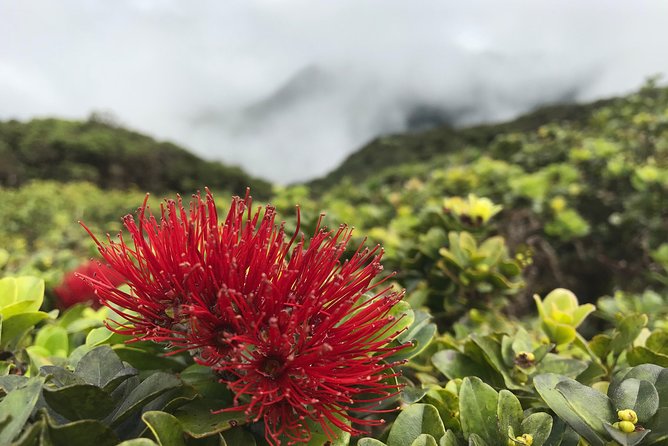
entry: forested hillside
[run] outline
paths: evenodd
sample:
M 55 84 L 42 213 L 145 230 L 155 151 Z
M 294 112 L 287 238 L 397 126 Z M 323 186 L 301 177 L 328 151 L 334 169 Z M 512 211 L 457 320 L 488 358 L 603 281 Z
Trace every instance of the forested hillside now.
M 22 185 L 30 180 L 87 181 L 106 189 L 124 189 L 132 187 L 158 192 L 176 191 L 188 193 L 206 184 L 213 188 L 241 193 L 249 184 L 259 196 L 267 197 L 271 190 L 268 182 L 252 177 L 239 168 L 201 159 L 187 150 L 172 143 L 157 141 L 150 137 L 124 128 L 94 115 L 89 120 L 81 122 L 58 119 L 35 119 L 28 122 L 9 121 L 0 123 L 0 185 L 14 187 Z

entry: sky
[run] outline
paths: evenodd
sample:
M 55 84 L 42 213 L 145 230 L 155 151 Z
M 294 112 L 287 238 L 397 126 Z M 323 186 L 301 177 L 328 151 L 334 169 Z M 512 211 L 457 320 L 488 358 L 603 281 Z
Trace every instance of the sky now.
M 509 119 L 543 104 L 567 101 L 582 102 L 634 91 L 651 75 L 668 73 L 668 3 L 664 0 L 464 0 L 307 0 L 159 0 L 59 0 L 0 0 L 0 120 L 52 116 L 84 120 L 93 112 L 108 113 L 120 124 L 160 139 L 173 141 L 204 157 L 238 165 L 253 174 L 284 184 L 322 176 L 375 136 L 420 128 L 428 123 L 447 122 L 458 126 Z

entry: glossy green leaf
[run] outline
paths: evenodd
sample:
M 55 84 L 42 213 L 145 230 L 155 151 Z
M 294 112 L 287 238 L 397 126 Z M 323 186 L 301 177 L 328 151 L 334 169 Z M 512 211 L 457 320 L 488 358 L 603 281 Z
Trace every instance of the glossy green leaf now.
M 160 446 L 185 446 L 184 432 L 180 422 L 173 415 L 159 411 L 149 411 L 142 414 L 142 419 L 149 428 Z
M 489 365 L 477 363 L 463 353 L 453 350 L 442 350 L 432 355 L 432 362 L 437 369 L 449 379 L 462 378 L 470 376 L 476 376 L 481 378 L 487 382 L 491 382 L 495 381 L 492 377 L 494 373 Z
M 158 444 L 151 440 L 146 438 L 134 438 L 136 439 L 127 440 L 120 443 L 116 446 L 159 446 Z
M 387 445 L 379 440 L 372 438 L 367 437 L 360 439 L 357 444 L 359 446 L 387 446 Z
M 444 436 L 439 440 L 439 446 L 459 446 L 459 441 L 458 441 L 456 436 L 453 432 L 452 430 L 448 430 Z
M 181 381 L 173 375 L 162 372 L 157 372 L 147 378 L 131 391 L 128 395 L 116 409 L 110 417 L 110 425 L 115 426 L 141 408 L 164 393 L 182 385 Z M 100 381 L 108 382 L 106 376 Z
M 219 446 L 256 446 L 256 441 L 252 434 L 247 430 L 241 427 L 237 427 L 226 431 L 221 434 L 225 443 Z M 361 444 L 358 442 L 358 446 Z
M 173 414 L 180 422 L 185 432 L 196 438 L 201 438 L 213 435 L 230 429 L 237 426 L 245 423 L 245 414 L 241 411 L 213 413 L 217 411 L 225 408 L 206 400 L 196 400 L 176 410 Z
M 465 438 L 469 438 L 472 434 L 476 434 L 487 443 L 494 444 L 498 437 L 497 420 L 498 394 L 492 387 L 475 377 L 464 378 L 459 394 L 460 410 L 460 421 Z
M 609 398 L 597 391 L 574 380 L 565 380 L 557 383 L 556 388 L 564 397 L 573 410 L 579 415 L 582 420 L 599 434 L 604 433 L 604 423 L 616 420 L 616 412 Z
M 330 446 L 346 446 L 349 444 L 351 437 L 350 433 L 342 430 L 330 422 L 327 423 L 327 428 L 333 432 L 335 436 L 334 438 L 330 439 L 325 432 L 321 424 L 307 418 L 307 426 L 311 433 L 311 439 L 304 446 L 320 446 L 326 444 Z M 339 418 L 343 423 L 349 426 L 350 422 L 346 419 Z
M 434 438 L 434 437 L 428 434 L 421 434 L 412 442 L 410 446 L 439 446 Z
M 612 438 L 615 441 L 621 446 L 634 446 L 639 444 L 651 431 L 647 430 L 637 432 L 625 433 L 613 427 L 609 424 L 605 424 L 605 428 L 608 433 Z
M 0 347 L 6 347 L 11 343 L 15 343 L 18 337 L 24 334 L 29 329 L 41 321 L 49 317 L 48 313 L 40 312 L 28 312 L 2 319 L 2 323 L 0 335 Z
M 633 342 L 640 333 L 643 327 L 647 326 L 648 318 L 646 314 L 632 314 L 627 316 L 620 322 L 618 324 L 609 346 L 610 350 L 617 355 L 627 348 L 631 346 Z
M 431 316 L 427 311 L 416 310 L 414 313 L 414 318 L 413 322 L 406 331 L 401 334 L 395 341 L 397 345 L 411 343 L 413 347 L 407 347 L 391 356 L 388 360 L 393 361 L 408 359 L 421 353 L 429 344 L 435 335 L 437 331 L 436 325 L 430 322 Z
M 115 404 L 110 395 L 98 387 L 88 384 L 75 384 L 64 387 L 53 389 L 45 388 L 43 394 L 45 400 L 54 411 L 71 421 L 87 419 L 101 419 L 108 415 L 114 408 Z
M 403 409 L 395 421 L 389 433 L 387 441 L 387 446 L 401 446 L 410 445 L 420 434 L 429 434 L 436 438 L 442 437 L 445 433 L 445 428 L 436 408 L 434 406 L 425 404 L 414 404 Z
M 469 446 L 489 446 L 489 444 L 481 437 L 477 434 L 474 433 L 469 436 L 468 442 Z
M 644 423 L 653 417 L 659 407 L 659 396 L 657 391 L 653 384 L 647 381 L 634 378 L 626 378 L 610 393 L 610 397 L 618 410 L 633 409 L 636 413 L 640 423 Z
M 498 399 L 497 414 L 499 434 L 501 438 L 506 437 L 509 427 L 511 427 L 513 432 L 517 435 L 521 434 L 520 429 L 523 417 L 523 411 L 520 402 L 514 394 L 506 389 L 502 389 L 498 395 Z
M 555 413 L 593 446 L 604 446 L 606 442 L 602 434 L 604 421 L 599 418 L 595 419 L 593 423 L 600 431 L 589 424 L 592 420 L 582 418 L 580 411 L 572 405 L 564 394 L 565 393 L 570 396 L 574 391 L 582 390 L 586 388 L 599 394 L 594 398 L 604 397 L 607 405 L 599 403 L 602 409 L 601 415 L 609 419 L 617 416 L 612 412 L 609 402 L 605 396 L 571 379 L 554 374 L 548 374 L 535 375 L 533 382 L 536 389 L 542 398 Z M 570 387 L 563 387 L 560 391 L 556 387 L 563 383 L 570 383 Z M 593 410 L 597 408 L 592 406 Z M 580 397 L 584 397 L 583 393 Z M 598 417 L 597 413 L 594 417 Z
M 30 416 L 37 402 L 41 392 L 43 382 L 43 378 L 36 377 L 27 381 L 24 386 L 19 387 L 9 392 L 0 403 L 0 420 L 6 420 L 3 428 L 0 432 L 0 445 L 9 444 L 19 435 L 24 425 Z
M 655 352 L 644 346 L 639 346 L 631 348 L 627 355 L 627 360 L 630 365 L 635 366 L 648 363 L 655 364 L 662 367 L 668 367 L 668 355 Z
M 93 349 L 84 355 L 78 363 L 75 369 L 75 373 L 84 379 L 87 383 L 103 388 L 112 381 L 117 374 L 126 368 L 112 349 L 108 346 L 101 346 Z
M 119 441 L 115 433 L 101 422 L 92 420 L 84 420 L 58 425 L 52 422 L 47 416 L 48 436 L 52 446 L 113 446 L 117 445 Z
M 519 430 L 514 431 L 519 434 L 530 434 L 533 438 L 533 442 L 532 446 L 542 446 L 550 436 L 553 424 L 553 419 L 549 414 L 542 412 L 538 412 L 531 414 L 521 422 Z

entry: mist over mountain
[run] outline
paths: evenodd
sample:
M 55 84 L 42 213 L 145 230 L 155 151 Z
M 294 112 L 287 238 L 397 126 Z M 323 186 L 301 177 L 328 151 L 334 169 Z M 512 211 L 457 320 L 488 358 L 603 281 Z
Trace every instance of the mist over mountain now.
M 171 140 L 207 158 L 241 166 L 249 172 L 284 184 L 321 176 L 339 165 L 348 155 L 379 135 L 422 130 L 443 124 L 458 126 L 508 119 L 547 103 L 593 100 L 634 91 L 649 75 L 668 72 L 668 59 L 661 57 L 668 45 L 668 3 L 661 0 L 586 2 L 572 0 L 545 2 L 475 0 L 463 2 L 385 0 L 365 2 L 346 0 L 331 2 L 249 0 L 241 3 L 206 0 L 198 2 L 127 0 L 104 2 L 28 0 L 0 4 L 0 120 L 49 116 L 83 120 L 94 111 L 111 113 L 123 124 L 161 140 Z

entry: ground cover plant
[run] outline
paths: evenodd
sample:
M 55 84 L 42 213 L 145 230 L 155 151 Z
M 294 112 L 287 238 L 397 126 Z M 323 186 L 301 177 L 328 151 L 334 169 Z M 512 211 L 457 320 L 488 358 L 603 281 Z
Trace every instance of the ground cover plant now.
M 275 188 L 269 205 L 254 204 L 245 189 L 230 201 L 230 192 L 184 191 L 145 198 L 143 191 L 104 190 L 88 183 L 33 182 L 2 191 L 0 223 L 0 445 L 268 445 L 451 446 L 668 445 L 668 193 L 668 91 L 651 84 L 635 94 L 594 107 L 583 122 L 551 122 L 526 131 L 514 128 L 426 163 L 389 167 L 358 182 L 344 180 L 319 194 L 305 185 Z

